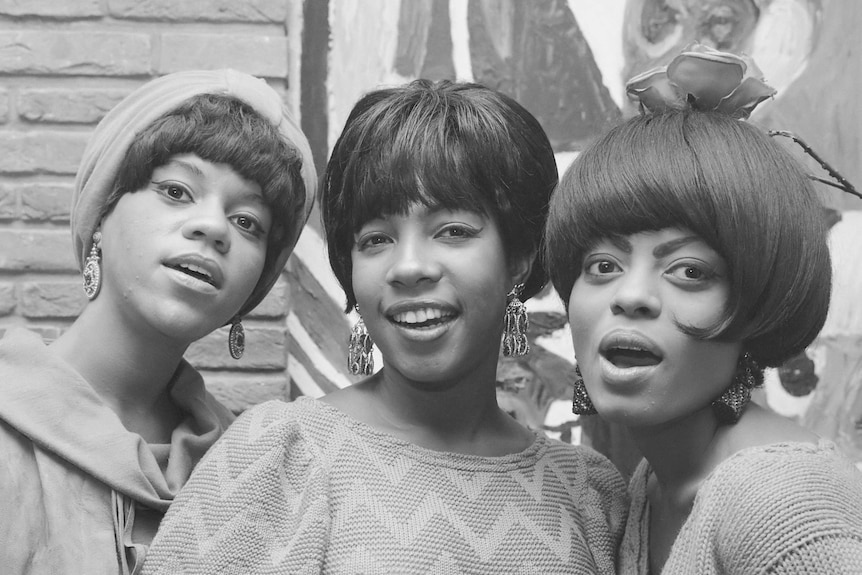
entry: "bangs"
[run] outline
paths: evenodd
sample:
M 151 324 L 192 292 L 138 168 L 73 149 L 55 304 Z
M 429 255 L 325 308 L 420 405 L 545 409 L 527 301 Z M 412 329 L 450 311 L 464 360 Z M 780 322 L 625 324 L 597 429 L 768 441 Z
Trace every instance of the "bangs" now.
M 420 145 L 421 139 L 417 138 L 417 142 L 409 143 L 415 136 L 407 133 L 404 138 L 389 150 L 382 150 L 362 159 L 355 160 L 345 173 L 345 185 L 355 192 L 353 196 L 345 196 L 345 201 L 352 204 L 347 211 L 351 217 L 351 230 L 354 234 L 368 221 L 381 217 L 407 214 L 412 206 L 419 205 L 432 209 L 467 210 L 489 216 L 488 200 L 482 200 L 483 190 L 472 178 L 465 179 L 457 166 L 455 147 L 463 145 L 455 141 L 449 147 L 426 141 Z
M 107 204 L 106 211 L 110 210 L 122 194 L 140 189 L 147 185 L 154 169 L 167 163 L 173 156 L 187 153 L 196 155 L 205 161 L 228 165 L 243 178 L 260 186 L 264 201 L 271 211 L 273 224 L 269 234 L 267 258 L 276 258 L 281 250 L 281 246 L 292 232 L 286 226 L 297 219 L 303 210 L 305 201 L 305 186 L 301 176 L 302 159 L 298 151 L 280 136 L 278 130 L 248 105 L 235 98 L 211 94 L 203 94 L 190 99 L 175 110 L 153 123 L 137 137 L 128 150 L 119 171 L 114 193 Z
M 551 234 L 562 234 L 567 245 L 580 256 L 601 238 L 621 236 L 673 227 L 685 228 L 697 234 L 724 258 L 723 243 L 717 232 L 717 196 L 704 179 L 696 156 L 677 152 L 687 146 L 681 137 L 674 142 L 675 132 L 665 132 L 660 140 L 654 137 L 629 134 L 614 138 L 614 145 L 589 150 L 576 159 L 562 179 L 560 196 L 564 198 L 565 206 L 552 211 Z M 700 206 L 698 210 L 688 209 L 694 205 Z
M 464 209 L 499 219 L 498 215 L 511 207 L 506 183 L 517 179 L 520 158 L 513 156 L 513 146 L 503 119 L 495 116 L 479 118 L 466 107 L 455 101 L 436 100 L 429 94 L 423 99 L 407 103 L 406 109 L 387 110 L 378 117 L 366 119 L 358 124 L 365 127 L 360 133 L 347 134 L 351 147 L 362 152 L 352 154 L 343 169 L 339 189 L 353 191 L 341 196 L 346 213 L 351 217 L 351 229 L 354 233 L 367 221 L 382 216 L 407 213 L 412 205 L 453 210 Z M 366 113 L 375 115 L 380 112 L 372 107 Z

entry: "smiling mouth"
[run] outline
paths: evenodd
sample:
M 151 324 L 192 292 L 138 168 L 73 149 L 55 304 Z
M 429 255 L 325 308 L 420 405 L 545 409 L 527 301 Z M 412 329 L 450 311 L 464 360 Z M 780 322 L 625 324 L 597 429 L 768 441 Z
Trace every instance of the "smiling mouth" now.
M 391 316 L 391 321 L 400 326 L 415 329 L 434 327 L 445 323 L 456 317 L 455 313 L 435 308 L 425 308 L 421 309 L 406 311 L 397 313 Z
M 611 363 L 618 368 L 627 368 L 659 365 L 662 360 L 662 358 L 647 350 L 633 347 L 611 347 L 600 354 Z
M 181 263 L 174 265 L 167 265 L 167 267 L 176 270 L 215 287 L 215 282 L 213 277 L 203 268 L 193 264 Z

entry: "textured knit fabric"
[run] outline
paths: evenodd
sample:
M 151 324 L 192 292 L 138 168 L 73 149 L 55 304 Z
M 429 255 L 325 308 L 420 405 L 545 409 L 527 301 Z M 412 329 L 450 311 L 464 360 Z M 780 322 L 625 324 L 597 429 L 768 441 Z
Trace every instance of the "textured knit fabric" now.
M 498 457 L 480 457 L 427 450 L 378 431 L 319 400 L 301 398 L 292 403 L 267 402 L 242 415 L 201 463 L 163 522 L 144 567 L 144 573 L 175 574 L 426 574 L 612 574 L 627 505 L 623 480 L 607 459 L 586 448 L 564 444 L 537 434 L 532 445 L 520 453 Z
M 857 575 L 862 574 L 862 475 L 851 462 L 842 456 L 831 442 L 823 440 L 819 444 L 783 443 L 746 449 L 737 453 L 717 467 L 701 486 L 696 496 L 690 516 L 680 531 L 661 575 L 760 575 Z M 628 575 L 648 575 L 649 506 L 646 497 L 647 481 L 651 473 L 648 463 L 642 460 L 631 481 L 632 502 L 620 558 L 620 573 Z
M 156 121 L 196 95 L 211 94 L 230 96 L 243 101 L 276 127 L 283 138 L 302 158 L 301 175 L 305 185 L 305 207 L 286 228 L 290 236 L 279 255 L 263 273 L 261 278 L 239 315 L 244 315 L 263 299 L 280 275 L 314 204 L 317 178 L 309 144 L 299 125 L 285 107 L 281 97 L 264 80 L 230 69 L 210 71 L 198 70 L 177 72 L 153 80 L 141 86 L 115 106 L 101 121 L 92 135 L 84 152 L 76 178 L 71 211 L 71 227 L 76 257 L 82 269 L 90 250 L 93 235 L 103 215 L 106 202 L 113 189 L 118 170 L 129 148 L 137 135 Z
M 130 433 L 81 376 L 43 344 L 39 335 L 22 329 L 12 329 L 0 341 L 0 529 L 0 572 L 4 575 L 55 575 L 64 574 L 109 575 L 140 572 L 143 556 L 161 518 L 199 460 L 232 420 L 231 414 L 206 392 L 199 374 L 184 362 L 175 375 L 171 392 L 172 398 L 186 413 L 186 419 L 174 430 L 170 445 L 148 445 L 138 434 Z

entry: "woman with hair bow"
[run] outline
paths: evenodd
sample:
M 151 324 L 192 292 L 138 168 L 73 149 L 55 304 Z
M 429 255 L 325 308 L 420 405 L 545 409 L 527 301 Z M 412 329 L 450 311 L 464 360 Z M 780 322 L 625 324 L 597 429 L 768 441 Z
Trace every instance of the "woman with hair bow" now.
M 164 514 L 206 450 L 219 438 L 234 417 L 205 390 L 200 374 L 182 358 L 190 343 L 227 324 L 232 324 L 226 352 L 238 359 L 245 347 L 240 319 L 260 302 L 278 278 L 311 209 L 316 188 L 315 173 L 307 140 L 284 108 L 280 96 L 262 80 L 231 70 L 182 72 L 158 78 L 131 93 L 101 120 L 84 154 L 75 185 L 71 221 L 75 251 L 82 269 L 88 304 L 69 329 L 47 347 L 33 331 L 10 329 L 0 343 L 0 490 L 3 494 L 0 527 L 0 569 L 5 574 L 85 573 L 91 575 L 140 573 L 146 550 Z
M 697 46 L 678 56 L 666 69 L 653 70 L 629 82 L 628 92 L 640 102 L 643 114 L 612 129 L 582 153 L 565 174 L 551 204 L 546 240 L 552 280 L 568 309 L 580 378 L 575 389 L 574 412 L 594 414 L 627 427 L 644 458 L 630 482 L 632 501 L 618 571 L 627 575 L 738 574 L 862 574 L 862 475 L 833 443 L 750 401 L 751 389 L 762 383 L 763 368 L 777 366 L 810 344 L 824 323 L 829 306 L 831 273 L 826 221 L 812 185 L 794 158 L 767 134 L 744 120 L 758 103 L 774 94 L 749 60 Z
M 201 463 L 166 518 L 145 565 L 145 573 L 342 574 L 365 573 L 419 574 L 432 573 L 613 573 L 627 504 L 623 480 L 607 459 L 587 448 L 565 444 L 523 427 L 497 405 L 495 376 L 500 350 L 517 354 L 527 351 L 524 300 L 538 292 L 547 278 L 539 253 L 549 197 L 558 177 L 551 145 L 537 120 L 510 97 L 476 84 L 418 81 L 408 85 L 372 91 L 356 103 L 334 148 L 322 182 L 322 208 L 331 264 L 347 295 L 347 310 L 357 305 L 362 320 L 351 339 L 350 367 L 365 380 L 320 399 L 300 398 L 291 403 L 269 402 L 245 412 Z M 384 366 L 372 374 L 371 339 L 379 346 Z

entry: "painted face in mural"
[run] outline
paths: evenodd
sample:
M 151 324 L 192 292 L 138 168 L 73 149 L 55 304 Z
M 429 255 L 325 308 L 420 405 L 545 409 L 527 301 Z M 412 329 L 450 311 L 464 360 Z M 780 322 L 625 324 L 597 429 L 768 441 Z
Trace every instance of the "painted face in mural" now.
M 393 370 L 411 381 L 431 383 L 453 381 L 467 377 L 481 367 L 496 366 L 507 293 L 516 282 L 508 264 L 502 239 L 496 223 L 485 215 L 465 210 L 453 211 L 414 204 L 407 214 L 384 216 L 368 221 L 356 234 L 352 257 L 352 282 L 359 308 L 370 334 L 382 353 L 386 370 Z
M 146 188 L 123 195 L 102 223 L 103 285 L 99 296 L 91 304 L 100 308 L 116 308 L 140 329 L 149 329 L 163 337 L 174 338 L 187 344 L 226 323 L 248 298 L 261 275 L 266 254 L 267 234 L 271 224 L 270 210 L 264 203 L 258 184 L 243 179 L 229 165 L 211 163 L 191 154 L 173 156 L 166 165 L 156 168 Z
M 773 87 L 781 93 L 804 68 L 812 49 L 819 6 L 811 0 L 627 0 L 624 20 L 623 39 L 626 62 L 623 77 L 627 79 L 652 68 L 667 64 L 671 58 L 694 41 L 722 51 L 747 54 L 755 60 Z
M 603 418 L 634 427 L 661 425 L 709 407 L 731 381 L 741 347 L 740 343 L 693 339 L 678 326 L 707 327 L 719 318 L 728 296 L 728 272 L 723 258 L 688 230 L 669 228 L 656 232 L 637 233 L 614 240 L 604 239 L 586 252 L 582 271 L 574 285 L 569 302 L 569 314 L 577 359 L 592 401 Z

